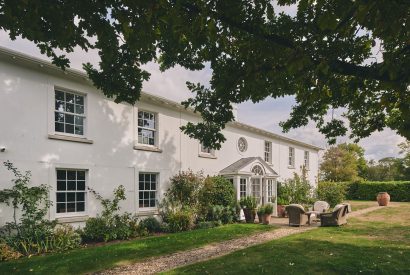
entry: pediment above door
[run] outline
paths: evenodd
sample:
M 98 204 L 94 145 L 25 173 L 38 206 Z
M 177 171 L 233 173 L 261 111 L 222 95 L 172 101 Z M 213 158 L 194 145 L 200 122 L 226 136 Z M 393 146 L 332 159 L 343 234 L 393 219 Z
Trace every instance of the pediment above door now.
M 278 173 L 272 169 L 272 167 L 260 157 L 250 157 L 246 158 L 242 158 L 221 170 L 219 174 L 222 175 L 259 175 L 267 177 L 279 177 Z

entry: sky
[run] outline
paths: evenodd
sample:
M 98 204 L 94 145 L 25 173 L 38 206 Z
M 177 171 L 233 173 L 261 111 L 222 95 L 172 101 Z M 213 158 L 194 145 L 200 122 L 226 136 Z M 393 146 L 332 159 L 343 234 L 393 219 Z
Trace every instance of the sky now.
M 296 139 L 325 148 L 329 147 L 324 136 L 318 132 L 313 123 L 301 128 L 291 130 L 291 131 L 283 135 L 279 122 L 286 120 L 289 116 L 292 107 L 295 103 L 293 97 L 285 97 L 287 98 L 274 99 L 270 98 L 256 104 L 250 102 L 246 102 L 238 105 L 238 121 L 245 123 L 292 138 Z M 212 72 L 208 67 L 201 71 L 192 71 L 186 70 L 178 66 L 164 72 L 160 72 L 158 64 L 150 63 L 143 67 L 151 74 L 150 80 L 144 84 L 143 91 L 152 94 L 162 96 L 175 101 L 181 101 L 191 96 L 189 91 L 186 86 L 186 81 L 195 82 L 200 82 L 206 85 L 211 77 Z M 365 157 L 370 160 L 371 159 L 377 160 L 384 157 L 395 157 L 399 156 L 399 150 L 397 144 L 405 140 L 388 128 L 383 131 L 373 133 L 370 137 L 362 139 L 359 143 L 365 150 Z M 6 47 L 23 53 L 48 60 L 47 56 L 43 56 L 32 42 L 19 38 L 14 41 L 10 40 L 6 32 L 0 31 L 0 46 Z M 85 52 L 80 49 L 78 49 L 68 55 L 71 61 L 71 68 L 82 69 L 82 63 L 88 62 L 97 65 L 99 58 L 96 51 Z M 352 142 L 347 138 L 338 138 L 338 143 L 347 142 Z

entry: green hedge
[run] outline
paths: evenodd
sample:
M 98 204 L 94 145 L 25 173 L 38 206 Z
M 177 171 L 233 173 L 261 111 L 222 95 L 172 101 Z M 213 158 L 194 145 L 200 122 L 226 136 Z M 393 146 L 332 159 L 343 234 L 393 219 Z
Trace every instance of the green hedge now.
M 391 198 L 391 201 L 404 202 L 410 202 L 410 181 L 390 181 L 386 182 L 364 181 L 358 182 L 351 182 L 343 183 L 347 185 L 347 191 L 346 198 L 352 200 L 376 200 L 377 194 L 380 192 L 388 192 Z

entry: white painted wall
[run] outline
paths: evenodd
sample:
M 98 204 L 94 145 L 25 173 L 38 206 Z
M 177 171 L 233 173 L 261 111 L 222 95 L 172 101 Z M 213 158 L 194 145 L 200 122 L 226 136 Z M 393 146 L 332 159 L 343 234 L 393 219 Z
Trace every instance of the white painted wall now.
M 280 176 L 279 181 L 292 176 L 293 172 L 300 172 L 300 168 L 303 163 L 303 152 L 307 149 L 310 153 L 310 165 L 309 178 L 312 183 L 316 182 L 318 167 L 318 153 L 316 149 L 295 144 L 288 141 L 264 136 L 232 125 L 227 127 L 224 134 L 227 139 L 214 159 L 199 157 L 200 147 L 198 142 L 181 133 L 179 127 L 189 121 L 199 121 L 199 116 L 151 101 L 140 101 L 134 106 L 126 104 L 117 104 L 108 99 L 83 79 L 73 79 L 61 73 L 50 73 L 39 67 L 27 66 L 3 60 L 0 63 L 0 146 L 6 146 L 6 152 L 0 152 L 0 162 L 10 160 L 21 170 L 30 170 L 32 174 L 32 184 L 46 183 L 56 190 L 56 168 L 76 168 L 88 170 L 87 185 L 105 196 L 111 195 L 114 188 L 120 185 L 125 185 L 128 199 L 122 205 L 124 211 L 142 213 L 143 209 L 138 209 L 137 196 L 138 181 L 137 177 L 139 172 L 157 172 L 160 176 L 159 200 L 167 187 L 170 177 L 182 170 L 191 169 L 195 171 L 203 170 L 205 174 L 214 175 L 227 166 L 244 157 L 264 156 L 264 140 L 271 140 L 273 149 L 273 168 Z M 94 142 L 90 144 L 50 139 L 47 136 L 54 134 L 54 126 L 53 107 L 55 86 L 86 94 L 86 138 Z M 137 134 L 137 124 L 136 117 L 139 109 L 158 113 L 158 146 L 163 153 L 133 150 Z M 85 215 L 94 217 L 100 210 L 100 205 L 91 194 L 87 194 L 87 207 Z M 11 174 L 1 165 L 0 170 L 0 189 L 11 187 Z M 289 169 L 287 165 L 289 146 L 295 147 L 296 161 L 295 169 Z M 2 204 L 0 208 L 0 225 L 11 219 L 11 212 Z M 244 136 L 249 144 L 246 152 L 240 153 L 237 148 L 237 139 Z M 53 219 L 58 217 L 53 206 L 49 212 L 49 217 Z M 50 198 L 55 202 L 55 193 L 51 190 Z

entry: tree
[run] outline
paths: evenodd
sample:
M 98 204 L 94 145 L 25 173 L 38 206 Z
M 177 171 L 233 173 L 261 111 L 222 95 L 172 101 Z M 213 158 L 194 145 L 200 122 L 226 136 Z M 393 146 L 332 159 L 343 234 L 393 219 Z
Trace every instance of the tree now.
M 358 176 L 364 178 L 366 174 L 368 167 L 366 160 L 364 157 L 364 153 L 365 151 L 362 147 L 355 143 L 344 143 L 339 145 L 340 148 L 348 151 L 354 155 L 357 161 Z
M 359 179 L 359 164 L 360 166 L 359 158 L 355 151 L 348 148 L 353 148 L 357 149 L 361 147 L 351 146 L 348 144 L 339 144 L 338 146 L 334 146 L 329 148 L 325 153 L 323 157 L 323 160 L 320 166 L 321 179 L 327 181 L 351 181 Z
M 407 0 L 382 0 L 378 1 L 358 0 L 278 0 L 275 4 L 284 7 L 292 5 L 298 9 L 295 17 L 277 11 L 277 6 L 269 0 L 172 0 L 131 1 L 120 0 L 66 1 L 21 1 L 3 0 L 0 5 L 0 26 L 14 39 L 19 36 L 34 42 L 44 54 L 52 58 L 54 63 L 64 69 L 69 66 L 69 59 L 64 55 L 58 55 L 56 49 L 71 52 L 77 46 L 85 50 L 97 49 L 101 59 L 99 69 L 86 62 L 84 68 L 93 82 L 106 96 L 133 104 L 139 98 L 143 82 L 149 78 L 149 73 L 140 67 L 151 61 L 157 61 L 163 71 L 178 64 L 190 70 L 199 70 L 210 63 L 212 78 L 208 88 L 199 83 L 188 83 L 188 87 L 196 96 L 183 103 L 187 107 L 191 107 L 202 115 L 203 121 L 196 124 L 189 123 L 181 129 L 191 137 L 199 139 L 204 146 L 218 149 L 226 138 L 220 133 L 227 123 L 233 120 L 232 104 L 249 100 L 257 102 L 269 97 L 295 96 L 296 102 L 289 119 L 281 124 L 285 131 L 305 125 L 312 119 L 320 130 L 332 143 L 338 135 L 346 135 L 347 127 L 343 120 L 335 118 L 325 120 L 328 110 L 346 108 L 345 117 L 349 120 L 352 138 L 358 139 L 388 127 L 410 140 L 410 37 L 409 18 L 410 6 Z M 377 50 L 382 58 L 375 58 L 372 50 Z

